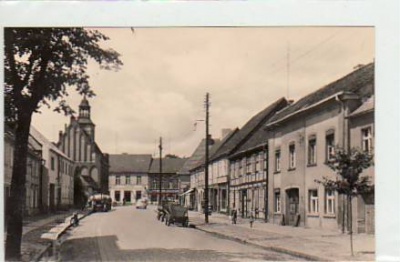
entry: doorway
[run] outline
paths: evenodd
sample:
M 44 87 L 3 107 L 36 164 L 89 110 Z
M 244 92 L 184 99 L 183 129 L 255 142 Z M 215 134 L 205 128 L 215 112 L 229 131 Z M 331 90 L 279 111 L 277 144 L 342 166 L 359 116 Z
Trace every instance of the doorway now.
M 286 224 L 293 226 L 298 226 L 299 222 L 299 189 L 297 188 L 294 188 L 286 190 L 287 197 L 287 201 L 288 205 L 286 205 L 286 220 L 287 218 Z

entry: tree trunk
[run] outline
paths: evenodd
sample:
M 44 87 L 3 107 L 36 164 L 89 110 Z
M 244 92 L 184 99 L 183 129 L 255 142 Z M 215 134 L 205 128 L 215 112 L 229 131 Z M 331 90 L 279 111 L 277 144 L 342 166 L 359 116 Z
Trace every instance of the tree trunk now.
M 5 254 L 6 260 L 21 260 L 21 243 L 22 237 L 23 215 L 25 204 L 25 193 L 27 154 L 29 133 L 32 113 L 20 113 L 15 133 L 13 166 L 10 195 L 8 209 L 7 211 L 9 215 L 7 222 L 7 232 L 5 248 Z
M 348 197 L 348 220 L 349 228 L 350 242 L 351 252 L 351 256 L 354 256 L 353 243 L 353 239 L 352 216 L 352 197 L 350 194 Z

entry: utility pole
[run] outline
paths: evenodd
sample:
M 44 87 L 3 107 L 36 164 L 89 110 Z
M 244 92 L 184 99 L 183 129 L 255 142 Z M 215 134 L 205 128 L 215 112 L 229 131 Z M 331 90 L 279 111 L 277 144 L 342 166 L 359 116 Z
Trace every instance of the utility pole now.
M 159 205 L 161 205 L 162 193 L 162 148 L 163 150 L 162 145 L 162 137 L 160 137 L 159 152 L 160 152 L 159 167 Z
M 209 205 L 208 186 L 208 168 L 209 148 L 209 104 L 210 106 L 209 99 L 209 93 L 206 93 L 205 105 L 206 113 L 205 125 L 206 131 L 205 150 L 205 188 L 204 192 L 205 200 L 205 223 L 208 223 L 209 221 L 208 217 L 209 213 Z

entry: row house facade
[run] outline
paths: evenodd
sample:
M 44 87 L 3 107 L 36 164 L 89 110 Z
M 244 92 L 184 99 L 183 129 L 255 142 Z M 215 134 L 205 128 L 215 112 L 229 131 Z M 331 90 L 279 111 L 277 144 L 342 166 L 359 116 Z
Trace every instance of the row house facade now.
M 28 141 L 28 150 L 26 168 L 27 166 L 26 176 L 25 193 L 24 214 L 27 215 L 32 215 L 41 212 L 41 201 L 40 196 L 42 188 L 40 181 L 41 177 L 42 165 L 43 164 L 41 152 L 42 151 L 41 146 L 36 143 L 32 138 L 32 136 L 29 136 Z M 14 132 L 6 125 L 4 129 L 4 176 L 3 180 L 4 186 L 4 202 L 5 206 L 4 210 L 5 212 L 4 217 L 6 222 L 8 218 L 7 210 L 9 205 L 12 205 L 9 201 L 11 186 L 14 152 L 14 143 L 15 139 Z
M 109 163 L 108 154 L 103 154 L 103 153 L 95 141 L 95 125 L 91 119 L 91 107 L 85 96 L 79 106 L 79 113 L 78 117 L 71 116 L 69 124 L 65 126 L 64 131 L 60 131 L 57 146 L 64 154 L 74 161 L 75 165 L 74 168 L 75 184 L 80 184 L 75 188 L 83 188 L 82 192 L 75 192 L 75 204 L 82 204 L 92 193 L 108 193 L 108 181 Z
M 161 197 L 162 199 L 166 198 L 171 199 L 178 200 L 182 192 L 185 188 L 184 186 L 187 180 L 188 175 L 179 173 L 187 159 L 185 158 L 173 157 L 167 156 L 161 159 Z M 158 202 L 160 195 L 159 188 L 160 190 L 160 158 L 154 158 L 152 160 L 150 168 L 148 172 L 148 190 L 150 201 L 154 203 Z
M 355 145 L 351 138 L 356 137 L 354 128 L 363 128 L 352 122 L 357 117 L 351 117 L 352 112 L 362 105 L 364 101 L 373 95 L 374 89 L 374 68 L 371 63 L 338 80 L 306 96 L 277 113 L 265 126 L 268 133 L 268 174 L 268 190 L 269 222 L 277 224 L 329 229 L 335 230 L 344 226 L 346 219 L 343 219 L 343 198 L 335 192 L 325 189 L 322 184 L 315 182 L 326 177 L 334 178 L 338 176 L 325 164 L 331 160 L 336 146 L 347 149 Z M 370 124 L 374 121 L 370 119 Z M 353 216 L 356 221 L 357 216 Z
M 240 140 L 236 143 L 235 147 L 228 156 L 230 165 L 229 169 L 230 193 L 230 198 L 231 208 L 237 209 L 238 213 L 241 217 L 249 217 L 253 211 L 255 218 L 265 219 L 267 214 L 268 205 L 267 200 L 267 175 L 268 137 L 267 133 L 264 129 L 264 125 L 275 113 L 288 105 L 288 101 L 282 97 L 270 105 L 250 119 L 242 128 L 239 132 Z
M 375 110 L 374 103 L 374 95 L 367 100 L 348 117 L 350 128 L 350 147 L 360 149 L 365 152 L 372 154 L 374 153 L 375 122 L 374 115 Z M 353 217 L 355 218 L 353 222 L 354 232 L 365 233 L 375 233 L 375 212 L 374 191 L 363 194 L 353 201 Z M 375 180 L 374 167 L 372 165 L 361 174 L 367 176 L 371 179 L 372 184 L 375 184 Z
M 149 198 L 148 191 L 148 173 L 151 165 L 152 157 L 150 154 L 143 154 L 139 155 L 131 154 L 109 154 L 110 171 L 108 185 L 109 183 L 109 191 L 113 202 L 117 204 L 134 203 L 141 198 Z
M 188 164 L 186 164 L 190 174 L 190 180 L 191 188 L 189 194 L 185 194 L 186 198 L 190 197 L 190 208 L 197 211 L 202 211 L 204 204 L 205 172 L 205 161 L 206 141 L 207 140 L 203 139 L 190 158 Z M 210 155 L 213 153 L 211 150 L 217 148 L 221 145 L 221 140 L 217 139 L 213 139 L 210 135 L 208 144 L 209 146 L 208 150 Z M 209 201 L 209 205 L 210 205 L 214 208 L 211 203 L 213 201 Z M 211 168 L 209 165 L 209 174 L 210 176 Z M 210 183 L 211 178 L 209 175 L 209 181 Z M 209 189 L 209 197 L 211 193 Z M 185 202 L 188 203 L 188 201 Z
M 194 169 L 201 164 L 204 158 L 205 152 L 205 139 L 203 139 L 196 148 L 190 157 L 186 160 L 181 169 L 178 173 L 189 174 L 189 189 L 184 192 L 180 195 L 180 201 L 183 205 L 191 210 L 198 210 L 198 206 L 200 205 L 199 194 L 199 188 L 204 188 L 204 183 L 201 181 L 199 181 L 199 175 L 194 174 Z
M 42 188 L 41 195 L 42 206 L 45 212 L 47 210 L 53 211 L 61 209 L 67 209 L 73 206 L 74 194 L 74 178 L 73 173 L 75 162 L 56 147 L 57 146 L 51 142 L 35 128 L 31 126 L 30 132 L 33 140 L 41 146 L 41 151 L 43 162 L 41 181 Z

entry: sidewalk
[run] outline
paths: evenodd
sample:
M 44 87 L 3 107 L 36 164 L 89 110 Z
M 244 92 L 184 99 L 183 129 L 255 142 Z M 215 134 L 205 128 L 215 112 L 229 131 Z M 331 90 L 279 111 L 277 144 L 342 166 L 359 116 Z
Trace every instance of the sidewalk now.
M 40 238 L 42 234 L 46 232 L 56 225 L 56 224 L 64 222 L 68 217 L 70 217 L 75 210 L 68 211 L 58 212 L 55 214 L 47 214 L 24 218 L 23 224 L 23 228 L 21 248 L 22 261 L 34 261 L 37 256 L 46 249 L 47 249 L 50 243 L 49 241 Z M 4 240 L 6 240 L 6 233 L 4 233 Z
M 226 238 L 264 248 L 289 254 L 304 258 L 308 260 L 325 261 L 375 261 L 375 236 L 366 234 L 353 234 L 354 252 L 354 256 L 351 256 L 350 247 L 350 236 L 337 231 L 324 231 L 317 229 L 311 229 L 299 227 L 283 226 L 266 223 L 260 220 L 255 221 L 251 229 L 248 219 L 239 218 L 236 225 L 231 224 L 228 216 L 222 214 L 214 213 L 209 217 L 209 224 L 204 224 L 204 214 L 197 212 L 190 211 L 189 216 L 190 224 L 203 231 Z

